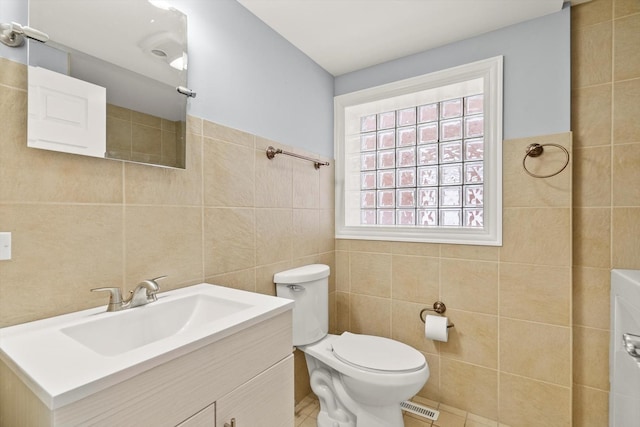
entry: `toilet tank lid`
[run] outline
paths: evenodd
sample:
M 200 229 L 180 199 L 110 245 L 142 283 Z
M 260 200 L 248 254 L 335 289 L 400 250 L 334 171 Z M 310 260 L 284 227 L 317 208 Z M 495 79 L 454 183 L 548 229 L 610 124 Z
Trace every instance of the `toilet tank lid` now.
M 279 283 L 284 284 L 301 283 L 308 282 L 325 278 L 329 276 L 330 272 L 329 266 L 322 264 L 312 264 L 280 272 L 274 275 L 274 283 L 278 284 Z

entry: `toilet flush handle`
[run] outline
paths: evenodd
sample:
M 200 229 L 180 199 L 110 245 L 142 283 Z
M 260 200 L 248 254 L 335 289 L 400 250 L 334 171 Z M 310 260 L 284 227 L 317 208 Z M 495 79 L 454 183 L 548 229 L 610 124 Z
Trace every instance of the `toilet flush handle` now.
M 291 284 L 286 286 L 293 292 L 301 292 L 305 290 L 306 289 L 302 286 L 295 284 Z
M 623 333 L 623 339 L 624 345 L 626 350 L 629 355 L 640 361 L 640 336 L 627 333 Z

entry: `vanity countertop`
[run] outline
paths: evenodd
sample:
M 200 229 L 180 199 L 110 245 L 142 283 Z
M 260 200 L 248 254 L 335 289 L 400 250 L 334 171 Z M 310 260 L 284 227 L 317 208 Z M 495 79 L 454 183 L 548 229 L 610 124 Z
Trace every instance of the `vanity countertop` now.
M 52 410 L 62 407 L 181 356 L 292 309 L 294 304 L 291 300 L 204 283 L 158 294 L 158 300 L 147 305 L 117 312 L 106 312 L 104 306 L 0 329 L 0 357 L 27 386 Z M 119 334 L 116 340 L 114 330 Z

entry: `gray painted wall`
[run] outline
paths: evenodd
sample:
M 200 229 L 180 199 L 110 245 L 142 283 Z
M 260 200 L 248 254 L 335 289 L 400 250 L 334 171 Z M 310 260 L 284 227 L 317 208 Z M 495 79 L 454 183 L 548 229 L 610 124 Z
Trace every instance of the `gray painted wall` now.
M 173 0 L 177 7 L 187 14 L 189 29 L 189 84 L 198 94 L 191 104 L 190 114 L 210 120 L 329 157 L 333 155 L 333 76 L 327 72 L 234 0 Z
M 567 5 L 562 11 L 462 41 L 336 77 L 334 94 L 339 95 L 396 81 L 504 54 L 504 101 L 503 138 L 508 139 L 564 132 L 570 131 L 570 9 Z
M 0 0 L 0 23 L 16 22 L 26 26 L 28 17 L 27 6 L 27 0 Z M 2 43 L 0 43 L 0 57 L 4 57 L 16 62 L 27 63 L 27 52 L 26 47 L 16 48 L 12 48 L 8 47 Z
M 189 16 L 189 84 L 199 95 L 190 102 L 190 114 L 329 157 L 333 156 L 333 94 L 338 95 L 498 55 L 504 55 L 504 137 L 508 139 L 570 131 L 570 9 L 462 41 L 334 78 L 287 41 L 268 27 L 234 0 L 173 0 Z M 0 21 L 26 22 L 28 0 L 1 0 L 0 5 Z M 26 63 L 26 48 L 12 49 L 0 44 L 0 56 Z

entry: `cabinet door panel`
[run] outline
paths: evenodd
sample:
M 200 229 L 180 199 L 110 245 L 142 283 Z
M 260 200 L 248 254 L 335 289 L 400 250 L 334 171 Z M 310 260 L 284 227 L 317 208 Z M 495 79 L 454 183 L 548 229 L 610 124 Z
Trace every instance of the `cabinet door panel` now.
M 29 108 L 27 145 L 30 147 L 104 158 L 106 149 L 106 89 L 102 87 L 62 74 L 38 67 L 29 66 L 28 76 L 29 86 L 28 96 Z
M 223 397 L 216 402 L 216 414 L 217 426 L 224 426 L 225 422 L 229 423 L 232 418 L 236 419 L 235 427 L 292 427 L 294 423 L 294 401 L 293 354 Z
M 215 420 L 215 402 L 178 425 L 177 427 L 216 427 Z

